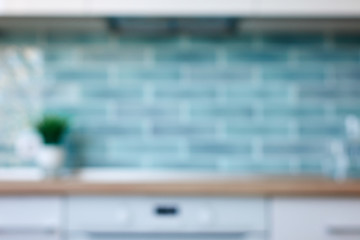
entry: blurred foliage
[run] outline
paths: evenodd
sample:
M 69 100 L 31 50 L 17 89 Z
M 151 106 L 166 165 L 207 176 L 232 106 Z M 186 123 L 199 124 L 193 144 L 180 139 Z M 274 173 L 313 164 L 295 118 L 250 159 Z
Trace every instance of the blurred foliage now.
M 48 115 L 43 117 L 36 125 L 37 130 L 41 135 L 45 144 L 60 144 L 64 135 L 68 128 L 69 127 L 68 120 L 62 117 L 53 115 Z

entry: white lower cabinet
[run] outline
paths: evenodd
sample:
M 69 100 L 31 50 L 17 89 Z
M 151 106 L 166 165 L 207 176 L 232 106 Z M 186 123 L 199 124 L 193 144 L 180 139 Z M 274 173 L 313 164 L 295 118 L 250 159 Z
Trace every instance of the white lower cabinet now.
M 272 200 L 271 209 L 271 240 L 360 240 L 360 199 L 350 198 L 276 198 Z
M 360 240 L 360 199 L 352 198 L 286 198 L 280 197 L 268 200 L 263 198 L 231 197 L 163 197 L 119 196 L 72 196 L 66 197 L 16 196 L 0 197 L 0 240 Z
M 67 227 L 69 240 L 126 240 L 130 239 L 137 240 L 259 240 L 264 240 L 266 235 L 265 216 L 265 200 L 260 198 L 205 197 L 136 197 L 88 196 L 86 197 L 70 197 L 67 204 L 68 223 Z
M 57 240 L 61 239 L 61 218 L 62 206 L 60 197 L 39 197 L 35 196 L 31 197 L 25 196 L 11 196 L 7 197 L 0 197 L 0 240 Z

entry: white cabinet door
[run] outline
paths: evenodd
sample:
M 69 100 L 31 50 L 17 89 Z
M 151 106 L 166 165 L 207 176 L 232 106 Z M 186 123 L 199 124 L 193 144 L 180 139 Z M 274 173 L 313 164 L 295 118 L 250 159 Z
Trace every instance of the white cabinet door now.
M 283 16 L 299 16 L 308 17 L 315 16 L 313 17 L 322 16 L 360 16 L 360 0 L 261 0 L 260 4 L 257 9 L 257 10 L 260 15 Z
M 231 198 L 211 197 L 207 198 L 199 197 L 144 197 L 140 198 L 134 197 L 110 197 L 105 196 L 101 197 L 92 196 L 80 197 L 69 197 L 67 213 L 68 219 L 68 229 L 71 231 L 98 231 L 147 232 L 161 232 L 171 230 L 177 232 L 181 229 L 191 231 L 195 231 L 205 232 L 210 231 L 251 232 L 260 232 L 265 231 L 265 203 L 264 199 L 258 198 Z
M 272 226 L 271 233 L 272 237 L 271 240 L 330 240 L 360 240 L 360 199 L 342 199 L 338 198 L 334 199 L 320 198 L 275 198 L 272 203 L 271 218 Z
M 0 197 L 0 240 L 22 240 L 24 239 L 29 240 L 55 240 L 59 239 L 61 222 L 61 201 L 60 197 L 33 197 L 17 196 L 15 197 Z
M 68 235 L 71 240 L 117 240 L 121 239 L 144 240 L 178 240 L 182 239 L 195 240 L 263 240 L 266 231 L 265 212 L 265 200 L 261 198 L 201 197 L 153 197 L 79 196 L 74 196 L 69 198 L 67 211 Z
M 115 14 L 120 15 L 150 15 L 155 16 L 190 15 L 231 15 L 238 14 L 245 15 L 250 14 L 254 11 L 256 0 L 182 0 L 180 1 L 168 0 L 94 0 L 89 0 L 89 8 L 91 13 L 97 15 Z
M 44 0 L 3 0 L 3 14 L 10 15 L 42 15 L 46 16 L 57 15 L 65 15 L 80 14 L 84 13 L 85 9 L 85 0 L 58 1 Z

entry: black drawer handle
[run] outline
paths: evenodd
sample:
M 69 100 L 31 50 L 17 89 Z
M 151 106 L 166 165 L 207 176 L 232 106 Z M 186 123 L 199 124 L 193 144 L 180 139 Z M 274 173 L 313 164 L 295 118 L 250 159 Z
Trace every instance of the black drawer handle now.
M 178 207 L 174 206 L 159 206 L 155 208 L 155 214 L 159 216 L 175 216 L 179 214 L 179 210 Z
M 331 226 L 329 227 L 328 227 L 327 231 L 329 235 L 340 236 L 360 236 L 360 226 Z

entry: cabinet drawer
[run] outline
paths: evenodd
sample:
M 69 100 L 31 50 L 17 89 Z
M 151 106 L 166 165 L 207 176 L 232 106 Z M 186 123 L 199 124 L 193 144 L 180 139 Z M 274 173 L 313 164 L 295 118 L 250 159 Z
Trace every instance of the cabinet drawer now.
M 22 231 L 27 231 L 44 232 L 48 231 L 53 230 L 59 226 L 61 218 L 60 214 L 61 212 L 61 202 L 60 197 L 25 197 L 23 196 L 19 197 L 13 196 L 15 197 L 0 197 L 0 229 L 5 232 L 10 231 L 12 232 L 18 229 Z
M 338 198 L 334 199 L 322 198 L 280 198 L 273 201 L 272 216 L 272 225 L 273 223 L 272 236 L 272 240 L 286 240 L 290 239 L 295 240 L 301 240 L 305 239 L 310 240 L 356 240 L 360 239 L 360 199 L 348 199 Z
M 256 232 L 265 230 L 264 215 L 264 200 L 259 198 L 220 198 L 214 197 L 212 198 L 190 197 L 90 197 L 70 197 L 68 205 L 69 229 L 73 231 L 92 231 L 96 230 L 101 231 L 152 232 L 159 233 L 164 232 L 179 232 L 179 228 L 183 232 L 233 231 Z

